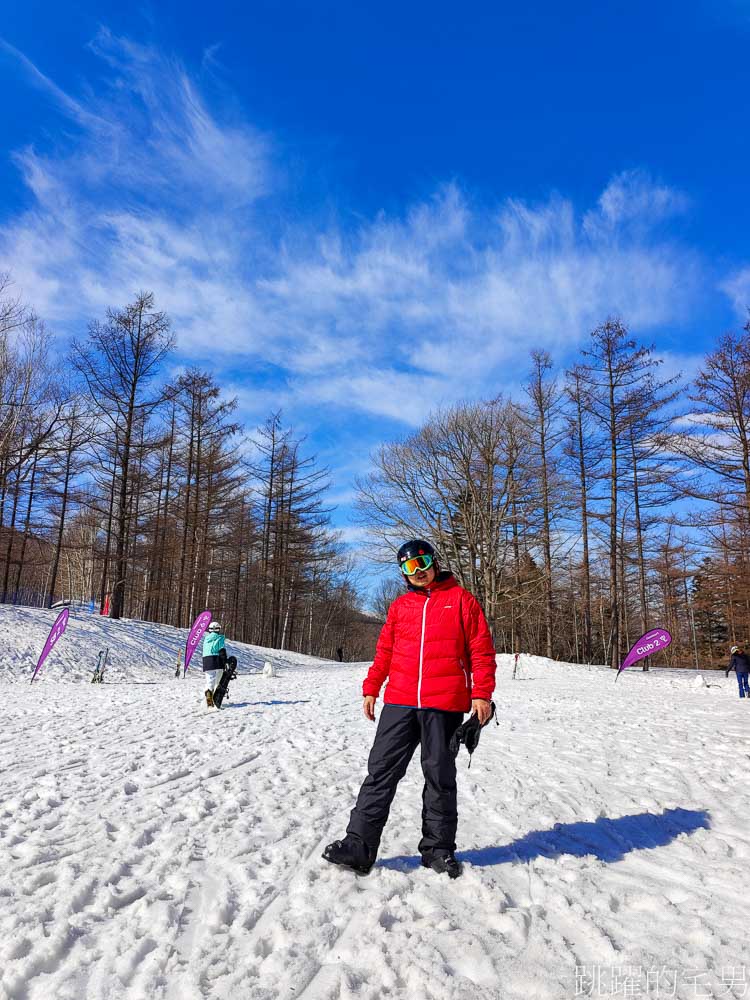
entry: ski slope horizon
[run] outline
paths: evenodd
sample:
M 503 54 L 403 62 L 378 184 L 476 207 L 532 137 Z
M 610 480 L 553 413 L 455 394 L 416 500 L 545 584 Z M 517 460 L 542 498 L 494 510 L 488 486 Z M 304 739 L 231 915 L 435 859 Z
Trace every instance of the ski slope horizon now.
M 297 997 L 562 1000 L 577 996 L 743 997 L 748 989 L 743 958 L 750 915 L 748 876 L 748 702 L 738 699 L 735 678 L 692 671 L 627 671 L 615 685 L 613 671 L 523 655 L 513 681 L 513 655 L 499 655 L 496 696 L 500 726 L 486 729 L 470 768 L 460 755 L 458 855 L 466 871 L 457 883 L 418 867 L 422 774 L 416 758 L 398 790 L 375 869 L 365 880 L 335 869 L 319 857 L 325 844 L 343 834 L 366 764 L 375 728 L 361 714 L 361 683 L 368 664 L 346 664 L 227 641 L 240 664 L 223 711 L 206 709 L 198 658 L 183 681 L 173 678 L 178 653 L 189 630 L 76 612 L 33 686 L 30 676 L 57 612 L 0 606 L 0 680 L 6 703 L 0 745 L 4 791 L 0 810 L 0 996 L 21 1000 L 154 997 L 179 1000 Z M 90 685 L 98 650 L 110 646 L 105 684 Z M 265 661 L 273 663 L 277 677 L 262 676 Z

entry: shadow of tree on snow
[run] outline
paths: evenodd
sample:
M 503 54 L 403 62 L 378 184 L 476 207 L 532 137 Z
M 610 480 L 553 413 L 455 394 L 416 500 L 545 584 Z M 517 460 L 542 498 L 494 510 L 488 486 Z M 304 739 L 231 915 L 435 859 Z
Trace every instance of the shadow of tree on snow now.
M 601 817 L 593 822 L 558 823 L 550 830 L 531 832 L 509 844 L 457 852 L 458 859 L 479 867 L 530 861 L 538 857 L 554 858 L 564 855 L 579 857 L 591 855 L 606 863 L 621 861 L 625 855 L 634 850 L 666 846 L 683 833 L 690 834 L 697 830 L 710 828 L 710 814 L 705 810 L 691 810 L 676 808 L 666 810 L 660 814 L 644 813 L 613 818 Z M 378 861 L 379 866 L 403 871 L 420 865 L 420 856 L 398 856 Z

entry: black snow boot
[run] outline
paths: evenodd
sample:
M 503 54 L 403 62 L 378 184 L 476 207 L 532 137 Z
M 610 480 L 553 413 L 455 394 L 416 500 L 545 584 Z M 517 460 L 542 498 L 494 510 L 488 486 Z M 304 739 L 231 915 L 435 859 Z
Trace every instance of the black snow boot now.
M 350 870 L 360 875 L 368 875 L 376 859 L 377 850 L 366 845 L 360 838 L 348 833 L 343 840 L 337 840 L 327 846 L 324 851 L 322 857 L 329 862 Z
M 441 851 L 423 853 L 421 862 L 422 866 L 431 869 L 439 874 L 447 873 L 450 879 L 455 879 L 461 876 L 462 872 L 462 867 L 455 857 L 454 852 Z

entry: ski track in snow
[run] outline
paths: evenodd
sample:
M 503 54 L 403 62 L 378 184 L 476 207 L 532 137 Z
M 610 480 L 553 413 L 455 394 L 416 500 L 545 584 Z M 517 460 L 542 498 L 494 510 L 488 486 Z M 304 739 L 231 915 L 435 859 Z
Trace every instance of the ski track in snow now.
M 496 700 L 501 725 L 486 729 L 470 770 L 463 750 L 459 760 L 459 852 L 465 876 L 454 883 L 418 866 L 422 777 L 417 755 L 397 794 L 376 867 L 367 879 L 340 871 L 319 858 L 325 844 L 343 833 L 365 766 L 375 728 L 361 716 L 360 684 L 366 665 L 346 665 L 231 643 L 242 668 L 222 712 L 207 710 L 199 670 L 191 669 L 185 682 L 171 676 L 185 630 L 76 614 L 33 687 L 28 681 L 55 613 L 2 607 L 0 672 L 5 708 L 0 737 L 0 996 L 9 1000 L 135 1000 L 401 998 L 420 1000 L 565 1000 L 576 997 L 575 966 L 663 968 L 679 973 L 675 991 L 634 995 L 741 997 L 750 986 L 728 984 L 727 969 L 744 965 L 750 914 L 749 703 L 737 699 L 734 679 L 706 673 L 711 687 L 696 687 L 694 674 L 629 671 L 615 684 L 612 672 L 522 657 L 519 678 L 512 682 L 512 656 L 500 656 Z M 112 649 L 104 685 L 89 685 L 98 649 L 108 643 Z M 280 674 L 268 679 L 257 672 L 267 658 Z

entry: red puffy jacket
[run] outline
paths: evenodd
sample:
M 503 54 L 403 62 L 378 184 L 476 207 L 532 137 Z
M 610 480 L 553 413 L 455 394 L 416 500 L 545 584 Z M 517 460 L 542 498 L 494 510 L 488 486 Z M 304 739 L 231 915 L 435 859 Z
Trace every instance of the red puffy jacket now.
M 446 574 L 427 589 L 411 589 L 392 603 L 378 641 L 375 658 L 363 685 L 363 694 L 378 697 L 384 679 L 388 677 L 384 698 L 384 703 L 461 712 L 470 712 L 472 698 L 490 699 L 495 686 L 496 659 L 493 641 L 481 607 L 473 595 L 459 586 L 452 575 Z

